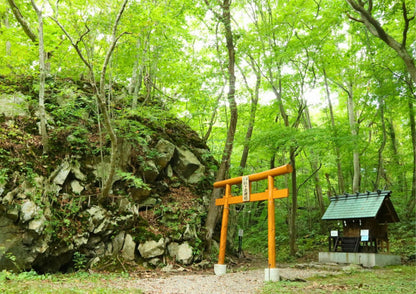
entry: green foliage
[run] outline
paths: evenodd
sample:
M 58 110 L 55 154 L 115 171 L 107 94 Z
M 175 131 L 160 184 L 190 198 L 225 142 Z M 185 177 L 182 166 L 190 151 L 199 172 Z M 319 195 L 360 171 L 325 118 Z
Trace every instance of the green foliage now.
M 88 260 L 86 256 L 83 254 L 77 251 L 78 252 L 75 252 L 73 256 L 74 268 L 78 271 L 83 270 L 86 268 Z
M 133 173 L 121 171 L 122 170 L 118 170 L 117 173 L 119 177 L 121 177 L 122 180 L 129 182 L 129 186 L 132 187 L 149 191 L 151 189 L 148 184 L 144 183 L 143 179 L 135 176 Z
M 0 185 L 3 186 L 8 182 L 10 169 L 8 168 L 3 168 L 1 169 L 0 170 Z
M 83 212 L 87 205 L 87 200 L 85 196 L 77 196 L 79 197 L 64 195 L 48 195 L 51 202 L 51 209 L 52 213 L 50 219 L 48 219 L 45 231 L 52 237 L 55 242 L 65 242 L 67 245 L 72 244 L 74 236 L 86 230 L 84 226 L 88 225 L 86 221 L 89 216 L 84 212 Z

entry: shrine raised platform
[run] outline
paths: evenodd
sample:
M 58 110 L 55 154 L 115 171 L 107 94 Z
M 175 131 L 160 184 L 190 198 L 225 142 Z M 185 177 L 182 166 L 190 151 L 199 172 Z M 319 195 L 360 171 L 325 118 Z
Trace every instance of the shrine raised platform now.
M 397 265 L 401 264 L 401 260 L 400 256 L 388 254 L 371 253 L 353 252 L 319 252 L 319 263 L 328 263 L 351 264 L 356 264 L 361 265 L 365 267 L 373 267 L 377 266 L 381 267 L 389 265 Z

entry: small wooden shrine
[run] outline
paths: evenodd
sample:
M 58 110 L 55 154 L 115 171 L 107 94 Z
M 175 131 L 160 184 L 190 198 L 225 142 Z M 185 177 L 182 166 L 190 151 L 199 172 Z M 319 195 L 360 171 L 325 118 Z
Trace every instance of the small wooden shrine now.
M 382 191 L 378 190 L 377 192 L 372 192 L 349 194 L 340 195 L 330 198 L 330 204 L 322 218 L 323 220 L 336 221 L 342 224 L 342 231 L 338 229 L 330 231 L 329 240 L 329 252 L 359 252 L 372 253 L 389 252 L 388 223 L 400 222 L 398 216 L 390 199 L 391 191 Z

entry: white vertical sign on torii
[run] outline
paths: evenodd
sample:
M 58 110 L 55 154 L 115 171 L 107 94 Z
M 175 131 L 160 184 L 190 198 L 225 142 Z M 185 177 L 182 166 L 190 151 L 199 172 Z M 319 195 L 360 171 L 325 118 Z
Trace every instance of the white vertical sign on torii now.
M 243 202 L 247 202 L 250 201 L 250 185 L 249 176 L 243 176 L 242 179 L 242 192 Z

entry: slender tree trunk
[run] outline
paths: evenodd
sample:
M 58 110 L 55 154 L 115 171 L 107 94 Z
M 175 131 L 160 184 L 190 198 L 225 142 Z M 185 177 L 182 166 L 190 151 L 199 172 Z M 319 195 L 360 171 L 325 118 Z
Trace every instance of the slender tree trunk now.
M 132 95 L 132 104 L 131 108 L 134 109 L 137 107 L 138 98 L 138 94 L 140 90 L 142 83 L 142 76 L 143 68 L 140 56 L 141 55 L 137 54 L 133 69 L 131 82 L 129 86 L 129 94 Z M 140 36 L 137 41 L 136 48 L 137 52 L 138 50 L 138 53 L 141 47 L 141 43 Z
M 290 155 L 290 161 L 293 168 L 292 175 L 291 174 L 292 181 L 291 185 L 292 197 L 292 201 L 290 209 L 289 218 L 289 239 L 290 255 L 293 256 L 296 254 L 296 243 L 297 229 L 296 225 L 297 207 L 297 186 L 296 173 L 297 175 L 296 166 L 296 149 L 291 146 Z
M 213 126 L 216 120 L 216 116 L 218 108 L 219 103 L 221 98 L 223 94 L 223 91 L 225 87 L 223 87 L 220 94 L 217 97 L 214 108 L 212 112 L 210 120 L 208 124 L 208 129 L 205 134 L 203 138 L 204 142 L 207 142 L 209 138 L 212 131 Z
M 297 230 L 296 226 L 297 204 L 297 194 L 296 171 L 296 148 L 292 147 L 290 149 L 290 159 L 293 170 L 291 174 L 291 204 L 292 204 L 289 208 L 288 214 L 289 226 L 289 235 L 290 255 L 293 256 L 296 254 L 296 240 Z M 273 82 L 273 75 L 272 70 L 270 67 L 268 70 L 268 79 L 271 85 L 279 106 L 279 110 L 284 122 L 285 127 L 290 128 L 289 117 L 285 110 L 282 97 L 281 95 L 282 91 L 281 79 L 279 78 L 277 87 Z M 302 114 L 303 108 L 299 109 L 298 117 L 295 121 L 298 123 Z M 296 125 L 292 127 L 298 127 Z
M 146 34 L 144 42 L 139 36 L 136 44 L 136 49 L 139 53 L 137 54 L 133 69 L 132 78 L 129 88 L 129 94 L 132 95 L 132 109 L 136 109 L 138 102 L 138 96 L 142 86 L 143 78 L 143 74 L 145 70 L 145 64 L 147 59 L 149 39 L 151 34 L 151 30 Z
M 345 192 L 345 183 L 342 171 L 341 160 L 341 153 L 337 143 L 335 141 L 335 145 L 336 161 L 337 166 L 338 188 L 338 193 L 340 194 Z M 326 94 L 329 110 L 332 129 L 333 129 L 333 133 L 335 138 L 337 137 L 337 129 L 335 125 L 335 121 L 334 116 L 332 103 L 330 95 L 329 87 L 326 72 L 324 68 L 323 71 L 325 84 Z
M 11 54 L 11 44 L 10 40 L 6 40 L 6 51 L 5 51 L 7 56 L 10 56 Z M 5 15 L 4 24 L 6 28 L 6 29 L 10 28 L 10 26 L 8 16 L 8 12 L 6 11 Z
M 415 108 L 414 106 L 416 98 L 416 95 L 412 96 L 414 97 L 409 97 L 408 100 L 409 114 L 411 134 L 412 145 L 413 159 L 412 181 L 412 185 L 410 198 L 408 202 L 407 209 L 407 216 L 414 216 L 415 207 L 416 203 L 416 127 Z
M 229 169 L 231 156 L 238 117 L 237 106 L 235 99 L 235 85 L 236 81 L 235 74 L 235 52 L 233 36 L 231 24 L 231 12 L 230 10 L 231 0 L 224 0 L 221 6 L 222 10 L 222 14 L 221 15 L 213 11 L 217 18 L 224 25 L 227 51 L 228 53 L 228 85 L 229 87 L 227 97 L 230 108 L 230 121 L 227 133 L 226 142 L 224 148 L 220 166 L 216 176 L 216 181 L 224 180 Z M 214 189 L 212 193 L 206 221 L 206 239 L 210 245 L 212 238 L 215 226 L 218 220 L 219 210 L 215 205 L 215 199 L 221 196 L 221 189 Z M 205 0 L 206 4 L 210 7 L 208 0 Z
M 389 120 L 388 118 L 387 120 L 388 132 L 390 137 L 391 143 L 391 147 L 393 152 L 392 159 L 395 165 L 397 166 L 398 170 L 397 183 L 398 191 L 402 193 L 405 191 L 405 183 L 404 185 L 405 174 L 403 173 L 402 164 L 400 161 L 400 157 L 398 149 L 398 145 L 396 137 L 396 134 L 393 122 L 393 119 Z
M 313 149 L 309 152 L 311 152 L 311 160 L 310 160 L 312 171 L 315 172 L 314 177 L 315 191 L 319 208 L 321 215 L 323 215 L 325 211 L 324 203 L 323 198 L 323 194 L 322 187 L 320 181 L 320 177 L 319 172 L 320 171 L 316 172 L 319 168 L 319 160 L 316 155 L 314 150 Z M 312 129 L 312 125 L 308 108 L 305 108 L 304 114 L 305 121 L 305 125 L 306 129 Z
M 47 124 L 45 106 L 45 80 L 46 76 L 45 59 L 46 54 L 44 48 L 43 20 L 42 9 L 44 8 L 38 8 L 33 0 L 31 0 L 32 6 L 36 12 L 38 17 L 38 40 L 39 46 L 38 44 L 39 54 L 39 67 L 40 71 L 39 80 L 39 107 L 40 127 L 40 131 L 42 140 L 43 152 L 45 155 L 48 151 L 48 143 Z
M 357 140 L 358 132 L 358 126 L 356 121 L 354 105 L 353 96 L 353 88 L 351 82 L 348 85 L 348 99 L 347 103 L 349 123 L 350 125 L 350 129 L 353 140 Z M 353 177 L 352 192 L 358 192 L 360 189 L 360 161 L 358 149 L 354 143 L 353 158 Z
M 105 89 L 107 68 L 111 59 L 113 53 L 118 41 L 125 33 L 122 33 L 117 36 L 117 28 L 121 18 L 127 5 L 128 0 L 124 0 L 117 15 L 116 19 L 113 25 L 111 35 L 112 40 L 108 47 L 100 73 L 99 87 L 96 82 L 95 77 L 93 63 L 88 62 L 77 43 L 82 40 L 74 41 L 71 36 L 61 24 L 56 17 L 52 18 L 61 29 L 70 41 L 73 47 L 82 61 L 88 68 L 91 78 L 91 83 L 95 91 L 99 108 L 100 108 L 104 127 L 109 135 L 111 144 L 110 163 L 110 168 L 106 179 L 104 179 L 104 183 L 102 189 L 101 194 L 98 195 L 98 202 L 102 204 L 106 203 L 113 183 L 117 165 L 118 163 L 118 140 L 113 126 L 106 99 L 106 93 Z M 55 7 L 55 12 L 57 16 L 57 7 Z M 85 35 L 90 31 L 87 27 L 88 31 L 83 35 Z
M 259 70 L 256 70 L 253 60 L 251 62 L 251 66 L 256 76 L 256 82 L 254 92 L 249 87 L 248 82 L 242 70 L 241 71 L 242 75 L 243 75 L 246 86 L 250 93 L 251 99 L 251 103 L 250 116 L 249 120 L 246 134 L 244 142 L 244 146 L 240 162 L 240 175 L 243 175 L 246 165 L 248 157 L 249 151 L 249 147 L 254 127 L 255 121 L 258 102 L 259 96 L 259 92 L 261 80 L 261 74 Z
M 122 15 L 126 7 L 128 0 L 124 0 L 124 1 L 117 15 L 117 17 L 112 28 L 112 41 L 106 53 L 105 59 L 101 70 L 100 81 L 99 89 L 97 95 L 99 104 L 103 118 L 103 123 L 110 138 L 111 143 L 110 166 L 109 173 L 107 178 L 104 184 L 101 195 L 99 195 L 98 200 L 102 204 L 106 202 L 113 184 L 115 174 L 118 163 L 118 139 L 116 135 L 115 131 L 113 127 L 111 117 L 107 108 L 105 92 L 106 78 L 107 69 L 118 40 L 122 35 L 116 36 L 117 32 L 117 28 Z
M 38 19 L 38 36 L 31 29 L 29 24 L 23 16 L 20 11 L 14 0 L 7 0 L 12 11 L 16 19 L 22 27 L 24 32 L 30 39 L 33 43 L 38 43 L 39 59 L 39 68 L 40 72 L 39 77 L 39 107 L 40 129 L 42 143 L 43 149 L 43 153 L 48 153 L 48 140 L 46 115 L 45 106 L 45 87 L 46 67 L 45 62 L 46 54 L 44 48 L 43 18 L 42 11 L 43 8 L 39 9 L 33 0 L 31 0 L 31 4 L 37 15 Z M 6 53 L 10 54 L 10 42 L 6 42 Z M 8 20 L 6 19 L 6 26 L 8 26 Z
M 381 96 L 379 100 L 379 105 L 380 117 L 382 132 L 382 139 L 381 144 L 378 150 L 378 165 L 376 179 L 374 185 L 374 190 L 378 190 L 380 185 L 380 181 L 383 176 L 384 178 L 384 165 L 383 154 L 386 143 L 387 137 L 385 121 L 384 114 L 384 98 Z

